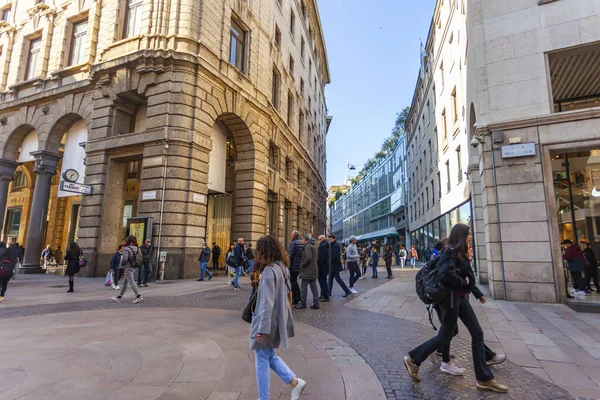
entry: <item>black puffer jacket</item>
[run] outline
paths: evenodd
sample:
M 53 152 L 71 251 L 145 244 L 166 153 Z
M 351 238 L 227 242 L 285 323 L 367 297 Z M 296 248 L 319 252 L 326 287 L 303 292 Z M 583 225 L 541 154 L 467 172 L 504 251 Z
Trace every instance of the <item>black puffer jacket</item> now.
M 484 295 L 476 285 L 476 279 L 470 261 L 465 255 L 455 254 L 454 250 L 450 248 L 447 248 L 441 252 L 439 264 L 437 269 L 440 281 L 454 291 L 460 291 L 473 294 L 478 299 Z M 467 285 L 466 277 L 468 277 L 469 282 Z
M 292 272 L 299 272 L 300 270 L 302 258 L 303 254 L 304 246 L 303 242 L 298 238 L 293 239 L 290 245 L 289 254 L 290 262 L 290 266 L 289 270 Z

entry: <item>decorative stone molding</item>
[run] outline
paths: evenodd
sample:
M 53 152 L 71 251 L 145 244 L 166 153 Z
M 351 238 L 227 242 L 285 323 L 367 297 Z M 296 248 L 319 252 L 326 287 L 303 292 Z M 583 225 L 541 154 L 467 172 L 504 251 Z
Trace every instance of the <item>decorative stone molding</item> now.
M 35 157 L 35 161 L 33 169 L 34 172 L 39 175 L 56 175 L 58 162 L 60 161 L 61 157 L 59 154 L 52 153 L 42 150 L 30 153 Z

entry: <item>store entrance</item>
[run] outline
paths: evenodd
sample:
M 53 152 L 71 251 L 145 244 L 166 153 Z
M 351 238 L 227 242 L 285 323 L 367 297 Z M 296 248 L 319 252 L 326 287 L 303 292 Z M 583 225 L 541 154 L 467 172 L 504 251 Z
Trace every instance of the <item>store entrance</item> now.
M 597 261 L 600 254 L 600 148 L 566 153 L 555 152 L 551 154 L 552 160 L 553 183 L 557 208 L 557 216 L 560 242 L 568 239 L 577 245 L 587 243 L 595 255 Z M 586 296 L 578 296 L 568 301 L 600 304 L 600 295 L 594 291 Z M 598 266 L 596 261 L 596 265 L 590 267 L 587 271 L 588 275 L 598 274 Z M 568 286 L 569 292 L 572 288 L 572 280 L 569 273 L 565 270 L 569 282 Z

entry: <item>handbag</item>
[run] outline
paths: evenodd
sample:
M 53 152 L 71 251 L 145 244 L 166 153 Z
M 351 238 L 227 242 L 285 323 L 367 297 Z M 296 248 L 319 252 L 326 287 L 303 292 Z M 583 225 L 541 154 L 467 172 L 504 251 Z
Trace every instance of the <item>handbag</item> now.
M 79 268 L 86 267 L 88 262 L 87 262 L 86 258 L 82 255 L 80 255 L 79 258 Z
M 112 286 L 114 282 L 113 281 L 113 276 L 112 271 L 109 271 L 106 276 L 105 281 L 105 286 L 108 287 Z
M 256 308 L 256 302 L 258 291 L 258 285 L 257 288 L 250 298 L 247 305 L 246 306 L 243 311 L 241 317 L 245 322 L 250 323 L 252 322 L 252 318 L 255 310 Z

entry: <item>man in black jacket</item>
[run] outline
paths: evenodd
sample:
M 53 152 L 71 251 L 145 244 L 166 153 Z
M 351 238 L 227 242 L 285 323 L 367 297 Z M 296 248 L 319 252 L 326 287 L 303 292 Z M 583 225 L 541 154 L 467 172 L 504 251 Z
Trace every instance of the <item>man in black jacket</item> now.
M 214 242 L 212 244 L 212 259 L 213 269 L 217 271 L 219 264 L 219 259 L 221 254 L 221 250 L 219 246 Z
M 597 262 L 595 254 L 591 248 L 589 242 L 584 241 L 580 241 L 580 246 L 582 251 L 585 258 L 585 266 L 584 270 L 585 274 L 585 281 L 583 290 L 589 293 L 591 292 L 591 287 L 592 279 L 596 289 L 597 293 L 600 289 L 598 285 L 598 275 Z
M 291 234 L 292 241 L 290 244 L 289 252 L 290 264 L 290 275 L 292 294 L 292 304 L 295 305 L 299 303 L 301 298 L 300 288 L 298 284 L 298 278 L 300 271 L 301 262 L 303 254 L 304 249 L 304 245 L 298 236 L 300 236 L 298 231 L 294 230 Z
M 244 263 L 246 259 L 245 257 L 244 242 L 244 238 L 239 238 L 236 246 L 234 250 L 234 255 L 236 263 L 235 273 L 235 277 L 232 283 L 235 290 L 241 290 L 239 283 L 239 276 L 241 275 Z
M 208 280 L 212 280 L 212 275 L 209 271 L 207 267 L 211 252 L 210 248 L 207 245 L 203 244 L 200 256 L 198 262 L 199 260 L 200 278 L 196 281 L 204 281 L 205 274 L 208 278 Z
M 331 245 L 330 272 L 328 283 L 329 294 L 331 295 L 333 287 L 332 286 L 334 278 L 345 292 L 344 297 L 346 297 L 352 294 L 340 276 L 340 272 L 343 271 L 343 266 L 341 260 L 341 253 L 342 251 L 341 246 L 336 240 L 335 235 L 331 234 L 329 236 L 329 241 Z
M 152 269 L 151 262 L 151 253 L 152 249 L 151 244 L 151 239 L 146 239 L 144 243 L 139 248 L 142 253 L 142 267 L 138 269 L 138 278 L 137 283 L 138 287 L 143 286 L 148 288 L 148 281 L 151 274 Z
M 321 235 L 318 239 L 319 243 L 317 260 L 318 264 L 318 279 L 321 291 L 321 295 L 318 299 L 322 302 L 329 302 L 329 291 L 327 282 L 327 278 L 329 274 L 331 262 L 331 252 L 330 243 L 326 239 L 325 235 Z

